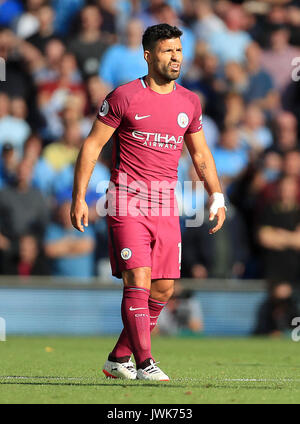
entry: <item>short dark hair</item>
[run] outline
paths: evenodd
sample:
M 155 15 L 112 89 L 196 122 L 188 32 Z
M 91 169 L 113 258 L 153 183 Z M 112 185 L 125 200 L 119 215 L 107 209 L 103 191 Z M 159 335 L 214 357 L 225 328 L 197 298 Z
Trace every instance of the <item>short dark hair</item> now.
M 155 46 L 155 45 L 158 40 L 162 40 L 174 38 L 179 38 L 183 34 L 181 30 L 175 26 L 171 26 L 165 23 L 155 25 L 148 27 L 145 31 L 143 35 L 142 41 L 143 49 L 146 50 L 152 50 Z

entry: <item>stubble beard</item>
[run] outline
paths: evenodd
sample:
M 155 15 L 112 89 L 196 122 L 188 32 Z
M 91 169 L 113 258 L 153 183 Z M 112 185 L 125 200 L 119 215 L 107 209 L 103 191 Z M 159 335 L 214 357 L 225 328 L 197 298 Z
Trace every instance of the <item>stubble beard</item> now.
M 179 78 L 181 69 L 180 67 L 178 71 L 172 71 L 168 68 L 164 68 L 160 69 L 158 68 L 157 67 L 156 72 L 162 82 L 166 83 L 170 83 L 170 82 L 175 80 Z

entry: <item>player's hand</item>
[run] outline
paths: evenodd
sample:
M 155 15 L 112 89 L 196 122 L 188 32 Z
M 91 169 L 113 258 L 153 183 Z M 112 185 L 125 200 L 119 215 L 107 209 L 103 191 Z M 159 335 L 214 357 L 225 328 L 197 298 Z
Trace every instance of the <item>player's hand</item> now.
M 213 193 L 211 197 L 209 212 L 209 221 L 213 221 L 216 217 L 217 219 L 217 225 L 209 230 L 209 234 L 213 234 L 215 233 L 222 228 L 224 222 L 226 218 L 226 208 L 223 194 L 221 193 Z
M 73 200 L 71 207 L 70 215 L 72 224 L 74 228 L 82 232 L 84 232 L 84 227 L 88 227 L 88 207 L 85 201 L 86 200 Z

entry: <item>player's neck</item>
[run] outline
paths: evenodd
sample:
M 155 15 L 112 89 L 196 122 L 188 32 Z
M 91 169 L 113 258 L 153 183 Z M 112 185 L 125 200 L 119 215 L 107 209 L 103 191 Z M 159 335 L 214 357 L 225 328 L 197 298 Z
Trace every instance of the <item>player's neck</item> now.
M 158 78 L 155 77 L 148 74 L 144 79 L 145 82 L 150 89 L 160 94 L 168 94 L 174 90 L 174 86 L 175 82 L 173 81 L 168 82 L 162 81 Z

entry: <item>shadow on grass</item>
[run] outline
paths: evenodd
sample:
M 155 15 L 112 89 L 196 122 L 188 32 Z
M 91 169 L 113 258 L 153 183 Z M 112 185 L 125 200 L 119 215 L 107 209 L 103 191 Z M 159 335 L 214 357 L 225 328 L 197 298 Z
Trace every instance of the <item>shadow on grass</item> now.
M 207 390 L 210 389 L 219 389 L 234 390 L 238 389 L 255 390 L 280 390 L 285 388 L 283 386 L 265 385 L 254 384 L 248 385 L 241 385 L 240 383 L 234 384 L 218 384 L 205 383 L 195 384 L 195 382 L 186 382 L 186 384 L 172 384 L 169 382 L 160 382 L 140 381 L 137 383 L 131 382 L 117 382 L 113 379 L 102 383 L 100 382 L 87 382 L 77 381 L 85 378 L 75 377 L 66 377 L 44 376 L 0 376 L 0 385 L 12 385 L 45 386 L 73 386 L 84 387 L 105 387 L 116 386 L 125 388 L 136 387 L 145 387 L 168 388 L 178 388 L 191 389 L 195 388 Z M 33 379 L 46 380 L 61 380 L 63 381 L 25 381 L 28 380 L 35 380 Z M 76 381 L 65 381 L 62 380 L 74 380 Z
M 0 385 L 25 385 L 48 386 L 62 386 L 95 387 L 104 387 L 117 386 L 125 388 L 134 387 L 142 387 L 144 383 L 144 387 L 155 387 L 160 388 L 165 387 L 170 388 L 186 388 L 186 385 L 173 385 L 168 382 L 160 382 L 140 381 L 139 383 L 127 382 L 116 382 L 114 379 L 108 380 L 104 383 L 82 382 L 81 381 L 75 382 L 81 378 L 77 377 L 66 377 L 44 376 L 0 376 Z M 35 380 L 33 379 L 46 380 L 76 380 L 72 382 L 62 381 L 58 382 L 50 381 L 34 382 L 25 380 Z M 5 381 L 1 380 L 5 378 Z

